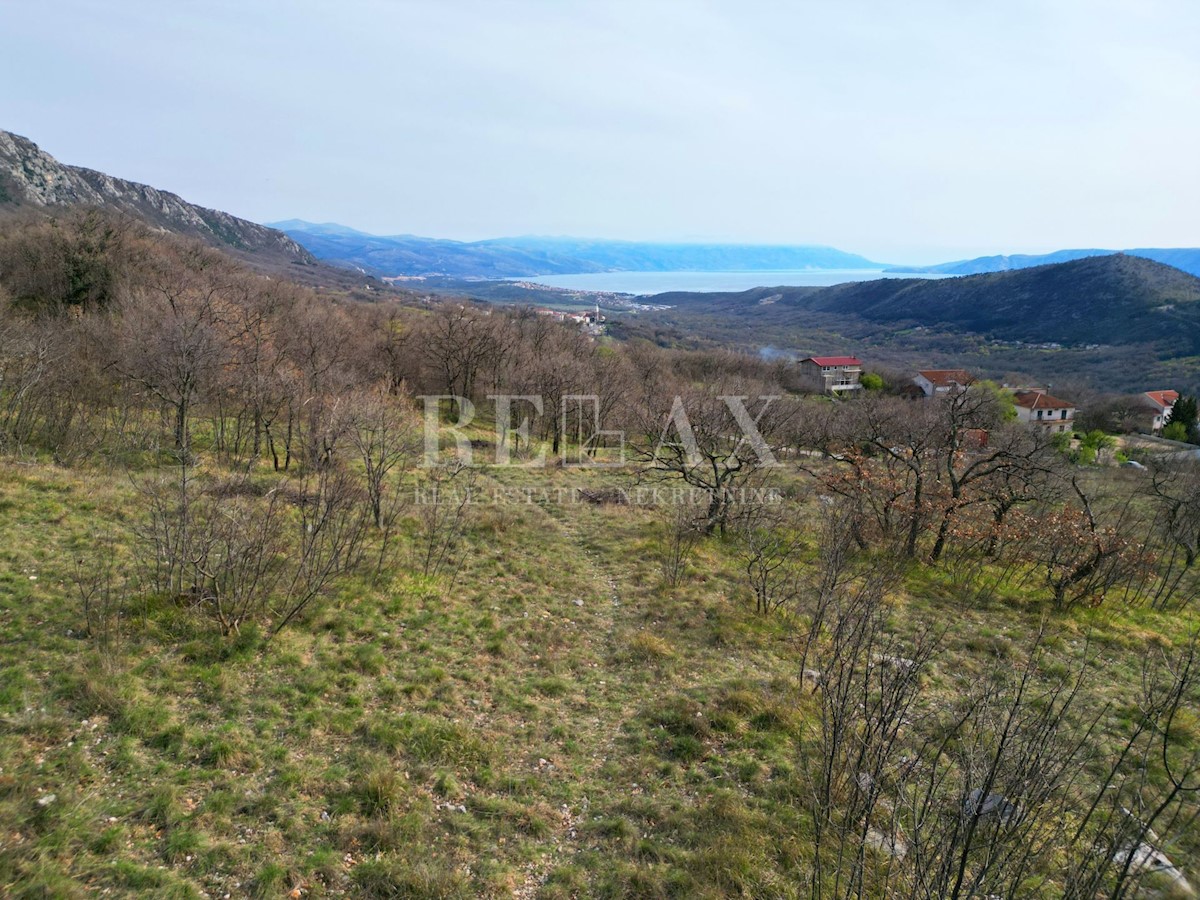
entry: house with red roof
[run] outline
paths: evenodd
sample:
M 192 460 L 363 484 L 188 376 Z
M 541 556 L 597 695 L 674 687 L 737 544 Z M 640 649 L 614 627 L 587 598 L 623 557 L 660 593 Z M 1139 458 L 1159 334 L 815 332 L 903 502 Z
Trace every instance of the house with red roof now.
M 1163 426 L 1169 419 L 1174 406 L 1179 398 L 1178 392 L 1171 390 L 1157 390 L 1146 392 L 1139 396 L 1139 408 L 1145 410 L 1148 417 L 1151 433 L 1156 434 L 1161 433 Z
M 800 368 L 806 379 L 822 392 L 836 395 L 856 392 L 862 390 L 861 378 L 862 372 L 862 363 L 858 358 L 851 356 L 814 356 L 799 361 Z
M 1052 433 L 1070 433 L 1073 429 L 1073 419 L 1077 408 L 1072 402 L 1055 397 L 1043 389 L 1037 388 L 1016 389 L 1013 393 L 1014 402 L 1018 420 Z
M 915 385 L 920 388 L 925 397 L 955 394 L 969 386 L 975 379 L 971 374 L 964 370 L 958 369 L 943 369 L 939 370 L 919 370 L 913 380 Z

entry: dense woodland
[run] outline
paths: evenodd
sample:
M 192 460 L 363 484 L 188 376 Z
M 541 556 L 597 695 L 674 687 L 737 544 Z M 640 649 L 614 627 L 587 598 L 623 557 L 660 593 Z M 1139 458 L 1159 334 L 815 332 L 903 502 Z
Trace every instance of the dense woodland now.
M 811 395 L 793 364 L 720 350 L 666 350 L 646 340 L 598 340 L 531 310 L 446 301 L 368 303 L 252 272 L 212 249 L 95 212 L 8 221 L 0 234 L 0 443 L 11 491 L 4 514 L 20 518 L 23 479 L 76 479 L 112 500 L 112 515 L 65 509 L 80 531 L 57 570 L 61 590 L 44 609 L 10 582 L 0 640 L 15 687 L 0 690 L 0 825 L 0 894 L 67 897 L 93 887 L 194 896 L 223 888 L 262 895 L 495 896 L 1136 897 L 1200 884 L 1200 678 L 1195 597 L 1200 590 L 1200 473 L 1194 463 L 1149 461 L 1144 472 L 1104 467 L 1104 440 L 1072 450 L 1016 423 L 1003 391 L 982 382 L 944 401 L 914 402 L 877 390 L 845 403 Z M 515 616 L 507 631 L 496 622 L 532 595 L 582 617 L 602 608 L 617 647 L 592 660 L 589 640 Z M 470 668 L 539 683 L 511 712 L 523 725 L 465 716 Z M 573 763 L 569 784 L 540 789 L 514 768 L 535 734 Z M 104 720 L 120 749 L 100 761 L 62 747 L 83 721 Z M 570 502 L 510 510 L 474 497 L 551 488 Z M 321 683 L 304 702 L 241 693 L 262 682 Z M 206 701 L 273 724 L 263 731 L 204 718 Z M 80 642 L 40 644 L 35 622 L 62 619 Z M 99 785 L 169 771 L 148 797 Z M 435 659 L 462 643 L 461 674 L 430 676 Z M 156 713 L 148 695 L 200 680 L 202 701 L 183 689 Z M 72 817 L 112 812 L 109 844 Z M 546 716 L 604 725 L 561 734 L 533 723 Z M 345 651 L 350 668 L 333 684 L 320 654 Z M 730 668 L 718 686 L 693 673 L 709 657 Z M 436 465 L 429 465 L 424 424 L 444 424 Z M 22 526 L 29 557 L 56 524 Z M 422 622 L 420 639 L 395 644 L 399 620 Z M 619 597 L 645 617 L 623 637 Z M 427 679 L 376 688 L 406 664 Z M 455 458 L 455 428 L 468 436 L 475 466 Z M 608 599 L 565 599 L 597 579 Z M 255 855 L 266 832 L 278 835 L 274 852 Z M 23 648 L 38 668 L 16 676 Z M 610 796 L 598 785 L 639 779 Z M 248 821 L 249 843 L 226 829 Z M 302 709 L 335 696 L 314 719 Z M 541 397 L 506 405 L 497 396 Z

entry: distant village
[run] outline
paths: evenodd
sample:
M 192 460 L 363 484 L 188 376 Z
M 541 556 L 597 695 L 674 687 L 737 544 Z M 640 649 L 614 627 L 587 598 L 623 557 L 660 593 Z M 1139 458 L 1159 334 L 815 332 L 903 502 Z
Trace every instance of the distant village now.
M 1071 400 L 1055 396 L 1045 387 L 1017 385 L 1003 385 L 1011 394 L 1018 420 L 1048 433 L 1072 433 L 1078 406 Z M 862 362 L 855 356 L 815 356 L 800 360 L 799 365 L 808 383 L 816 390 L 834 396 L 847 397 L 864 390 Z M 1153 436 L 1161 435 L 1180 396 L 1176 390 L 1162 389 L 1149 391 L 1131 397 L 1126 407 L 1131 431 Z M 930 369 L 917 371 L 908 384 L 899 386 L 898 392 L 909 399 L 920 400 L 950 395 L 963 390 L 979 379 L 963 369 Z
M 606 318 L 600 311 L 598 301 L 594 309 L 581 312 L 576 312 L 552 309 L 547 307 L 535 307 L 534 312 L 538 315 L 551 317 L 561 322 L 577 324 L 583 333 L 594 337 L 604 333 L 604 325 Z

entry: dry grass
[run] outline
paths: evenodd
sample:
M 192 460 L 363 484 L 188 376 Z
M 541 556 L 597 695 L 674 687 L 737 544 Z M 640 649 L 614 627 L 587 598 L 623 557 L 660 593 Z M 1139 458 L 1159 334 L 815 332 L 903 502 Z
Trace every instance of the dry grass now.
M 453 591 L 397 567 L 380 583 L 348 582 L 334 600 L 263 650 L 255 629 L 225 640 L 204 620 L 146 595 L 126 598 L 121 643 L 102 650 L 84 636 L 69 582 L 73 560 L 102 530 L 123 547 L 135 508 L 133 487 L 119 476 L 0 463 L 0 880 L 0 895 L 73 897 L 107 889 L 114 896 L 307 896 L 796 896 L 804 879 L 806 824 L 796 802 L 802 738 L 813 714 L 811 695 L 800 689 L 794 633 L 785 616 L 755 616 L 729 548 L 714 538 L 700 548 L 693 573 L 675 590 L 664 592 L 651 548 L 659 530 L 656 512 L 639 506 L 554 502 L 560 491 L 618 488 L 616 476 L 559 469 L 491 471 L 489 485 L 532 493 L 529 500 L 481 510 L 469 535 L 471 550 Z M 931 619 L 947 622 L 949 655 L 934 674 L 934 691 L 952 692 L 987 659 L 1016 652 L 1039 626 L 1045 610 L 1030 603 L 976 608 L 957 602 L 937 571 L 918 569 L 894 608 L 894 627 L 903 632 Z M 1194 617 L 1109 608 L 1052 621 L 1052 654 L 1068 661 L 1087 636 L 1098 650 L 1094 702 L 1118 701 L 1135 681 L 1146 646 L 1168 645 L 1195 622 Z

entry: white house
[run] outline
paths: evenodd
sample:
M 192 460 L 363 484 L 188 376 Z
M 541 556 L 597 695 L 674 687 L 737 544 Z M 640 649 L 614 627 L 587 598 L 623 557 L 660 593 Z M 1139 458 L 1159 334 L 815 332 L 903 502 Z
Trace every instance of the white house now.
M 1142 407 L 1146 408 L 1151 416 L 1151 431 L 1155 434 L 1161 433 L 1164 424 L 1168 421 L 1174 406 L 1179 397 L 1178 391 L 1170 390 L 1146 391 L 1139 399 Z
M 913 380 L 914 384 L 920 388 L 926 397 L 956 393 L 966 388 L 975 380 L 967 371 L 958 369 L 948 370 L 919 370 Z
M 1018 420 L 1043 429 L 1048 432 L 1066 433 L 1073 431 L 1073 420 L 1076 408 L 1071 402 L 1053 396 L 1043 389 L 1032 388 L 1014 390 L 1014 401 Z

